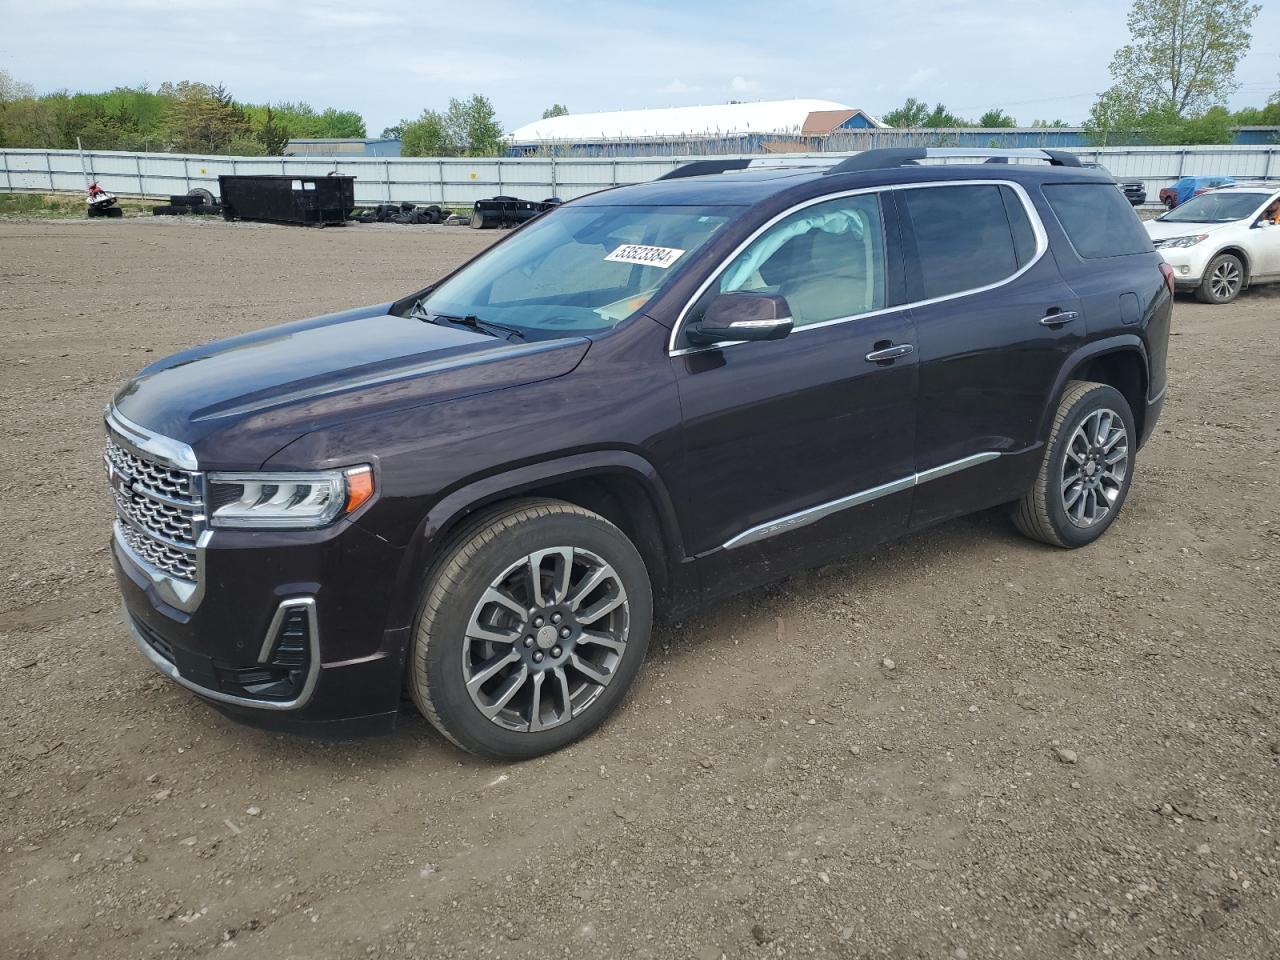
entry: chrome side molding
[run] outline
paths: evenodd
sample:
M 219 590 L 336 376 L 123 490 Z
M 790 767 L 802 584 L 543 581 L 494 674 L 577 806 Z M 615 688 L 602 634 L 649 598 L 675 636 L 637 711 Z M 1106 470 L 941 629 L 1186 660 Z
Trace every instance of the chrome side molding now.
M 724 543 L 722 549 L 734 549 L 809 525 L 836 513 L 961 471 L 990 461 L 1000 456 L 1000 452 L 988 451 L 956 460 L 865 490 L 760 524 L 740 533 Z

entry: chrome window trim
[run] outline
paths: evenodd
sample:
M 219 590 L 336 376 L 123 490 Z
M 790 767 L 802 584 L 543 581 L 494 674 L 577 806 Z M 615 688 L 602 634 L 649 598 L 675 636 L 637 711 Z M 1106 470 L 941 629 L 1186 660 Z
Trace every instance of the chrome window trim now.
M 137 627 L 126 607 L 124 611 L 125 622 L 140 650 L 155 667 L 175 682 L 205 698 L 233 705 L 276 711 L 294 710 L 303 707 L 310 699 L 318 682 L 320 660 L 315 599 L 311 597 L 282 600 L 271 623 L 274 627 L 283 618 L 285 609 L 289 607 L 305 606 L 308 610 L 310 663 L 303 687 L 295 699 L 287 701 L 271 701 L 228 694 L 208 688 L 184 678 L 176 666 L 160 655 Z M 271 636 L 269 627 L 268 640 Z
M 987 451 L 936 466 L 896 480 L 756 525 L 732 537 L 722 545 L 722 549 L 731 550 L 809 525 L 836 513 L 958 472 L 990 461 L 1003 455 L 996 451 Z
M 721 261 L 685 304 L 672 328 L 667 347 L 669 356 L 674 357 L 737 345 L 749 341 L 725 341 L 706 346 L 676 347 L 677 342 L 690 310 L 733 260 L 760 236 L 781 220 L 800 210 L 816 204 L 851 196 L 902 190 L 944 187 L 990 185 L 1010 187 L 1019 198 L 1032 227 L 1036 240 L 1035 254 L 1028 262 L 1008 277 L 993 283 L 938 297 L 904 303 L 866 312 L 795 327 L 790 336 L 830 326 L 934 304 L 989 291 L 1013 282 L 1032 268 L 1044 257 L 1049 247 L 1047 233 L 1030 197 L 1022 185 L 1012 181 L 997 179 L 931 181 L 918 183 L 882 185 L 832 193 L 801 202 L 778 214 L 762 225 Z

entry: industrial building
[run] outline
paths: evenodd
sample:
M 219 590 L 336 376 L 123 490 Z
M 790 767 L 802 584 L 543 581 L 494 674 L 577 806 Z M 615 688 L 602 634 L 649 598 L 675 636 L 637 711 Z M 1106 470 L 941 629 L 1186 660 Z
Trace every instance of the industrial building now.
M 831 101 L 814 99 L 797 99 L 563 115 L 536 121 L 518 128 L 506 138 L 509 156 L 549 155 L 568 156 L 655 155 L 731 153 L 788 152 L 821 149 L 821 140 L 840 130 L 879 129 L 885 125 L 865 111 Z
M 308 138 L 289 140 L 284 150 L 283 156 L 317 157 L 322 158 L 387 157 L 399 157 L 401 153 L 401 140 L 393 138 Z

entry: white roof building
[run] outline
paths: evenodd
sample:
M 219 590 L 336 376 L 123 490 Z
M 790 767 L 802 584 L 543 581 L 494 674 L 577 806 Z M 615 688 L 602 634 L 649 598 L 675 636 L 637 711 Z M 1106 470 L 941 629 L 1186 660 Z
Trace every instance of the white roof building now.
M 547 143 L 604 143 L 614 141 L 639 141 L 678 138 L 701 138 L 748 134 L 797 136 L 826 134 L 839 127 L 884 127 L 880 121 L 861 110 L 830 101 L 814 99 L 795 99 L 564 115 L 535 121 L 518 128 L 506 138 L 510 145 L 533 145 Z

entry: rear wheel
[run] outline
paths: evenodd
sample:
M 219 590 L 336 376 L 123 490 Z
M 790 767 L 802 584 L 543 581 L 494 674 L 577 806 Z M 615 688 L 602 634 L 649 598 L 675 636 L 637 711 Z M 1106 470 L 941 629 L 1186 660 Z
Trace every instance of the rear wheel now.
M 1032 489 L 1015 506 L 1012 519 L 1024 535 L 1052 545 L 1068 548 L 1082 547 L 1099 538 L 1117 517 L 1124 504 L 1131 482 L 1137 435 L 1132 412 L 1125 397 L 1110 385 L 1072 380 L 1060 403 L 1042 464 Z
M 426 718 L 457 746 L 490 759 L 525 759 L 555 750 L 591 732 L 619 705 L 644 660 L 651 628 L 652 598 L 648 573 L 636 548 L 617 527 L 592 512 L 558 500 L 525 500 L 481 515 L 457 538 L 429 575 L 413 641 L 408 677 L 411 696 Z
M 1217 256 L 1210 261 L 1200 285 L 1196 291 L 1197 299 L 1205 303 L 1222 304 L 1230 302 L 1236 298 L 1243 288 L 1245 275 L 1243 262 L 1235 254 L 1225 253 Z

